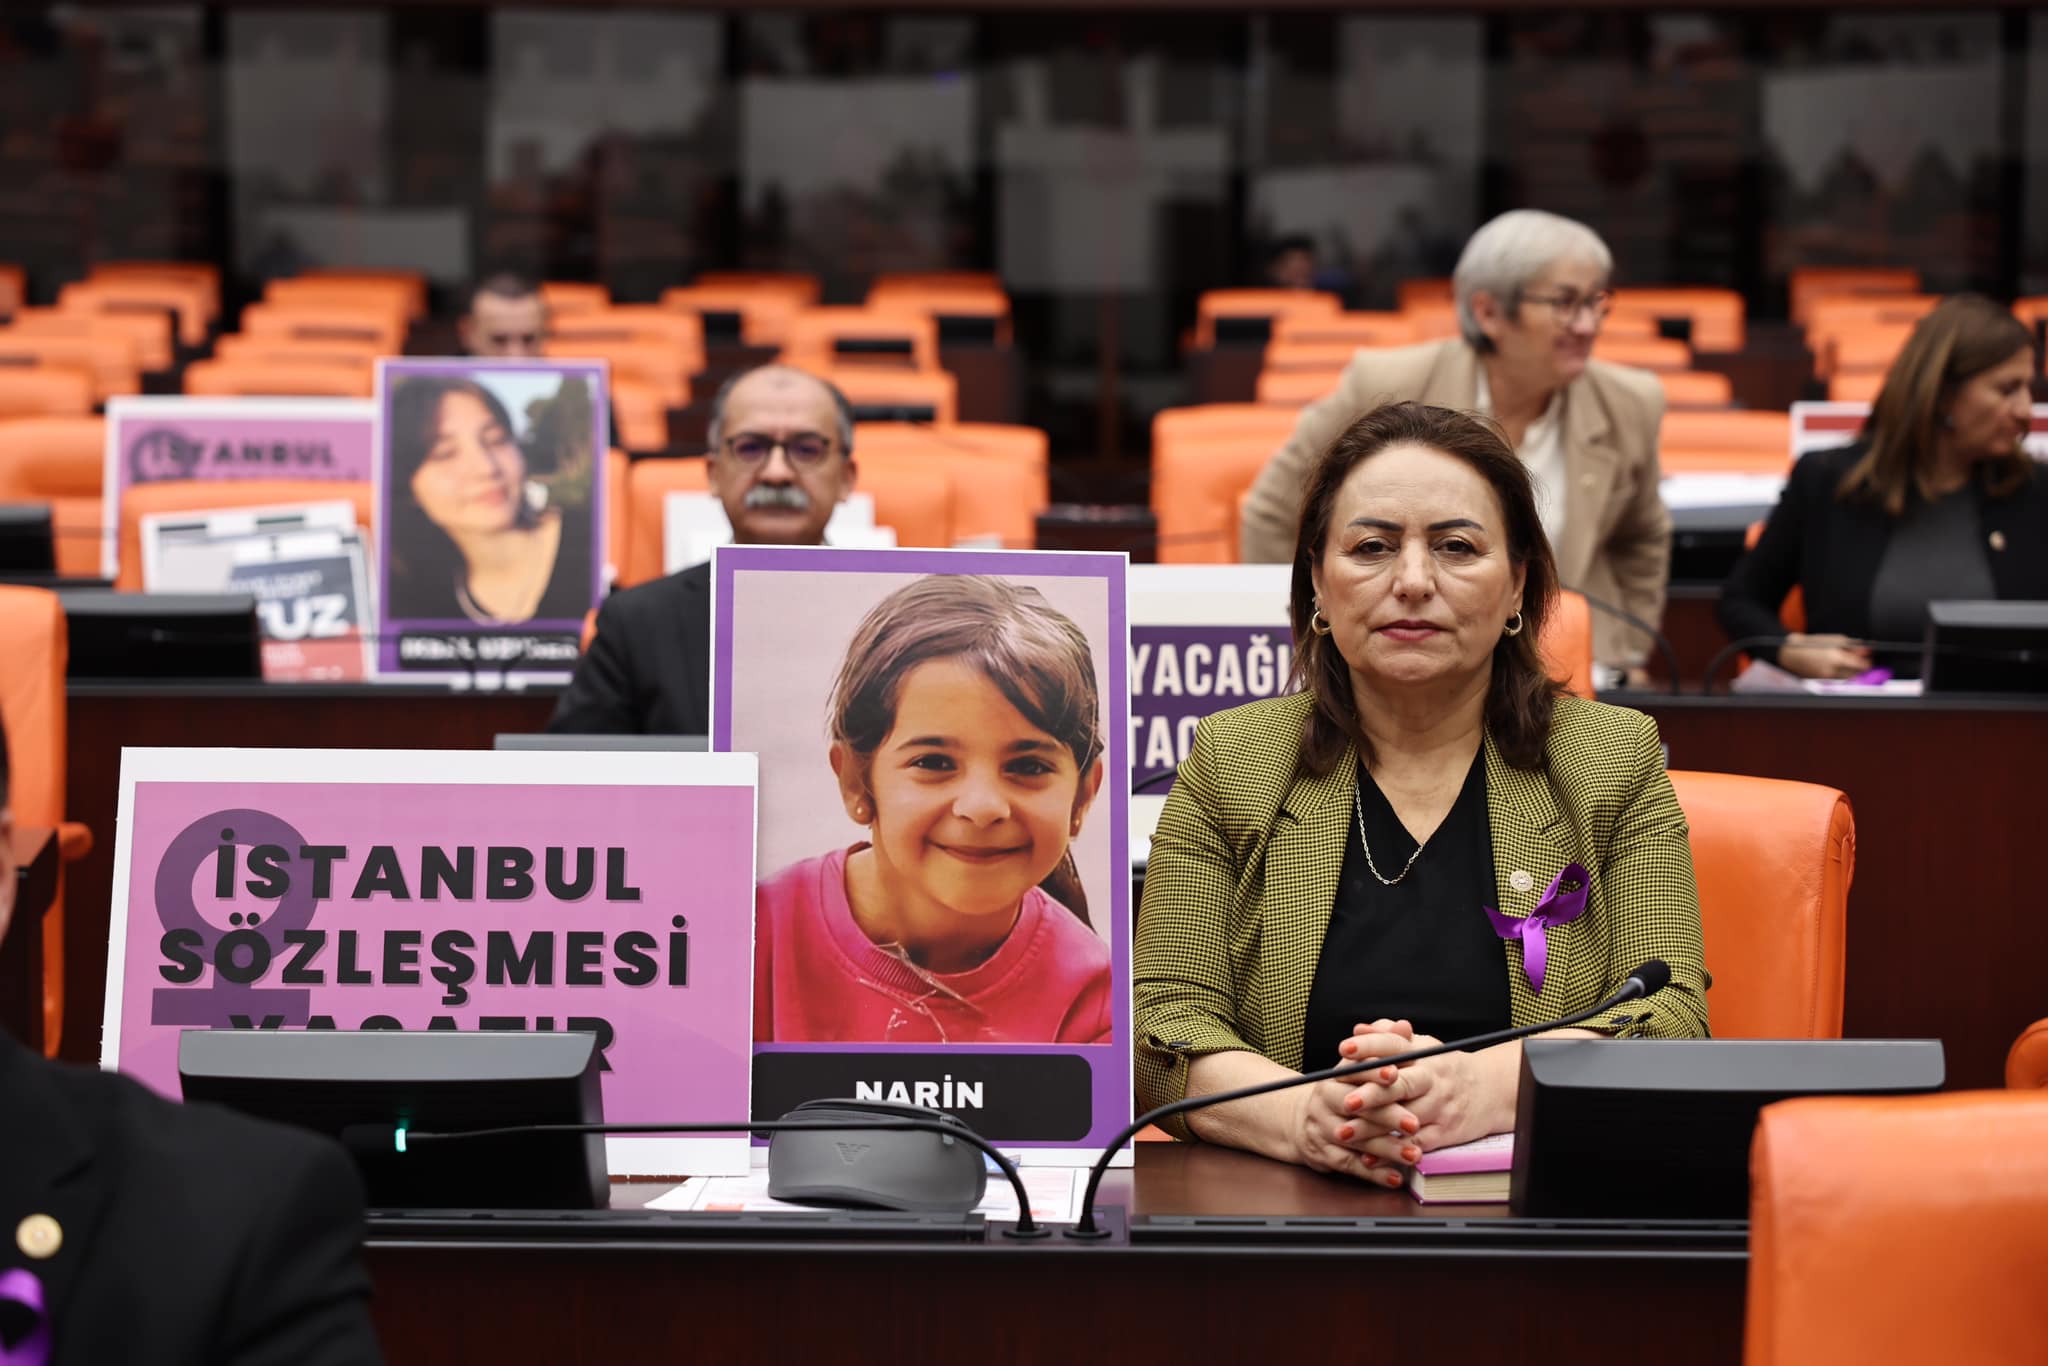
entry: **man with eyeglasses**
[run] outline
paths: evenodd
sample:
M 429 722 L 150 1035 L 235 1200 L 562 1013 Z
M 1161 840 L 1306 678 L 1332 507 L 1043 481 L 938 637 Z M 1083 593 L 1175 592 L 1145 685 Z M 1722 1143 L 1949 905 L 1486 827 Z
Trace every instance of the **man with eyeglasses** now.
M 1611 306 L 1612 255 L 1597 234 L 1583 224 L 1541 211 L 1517 209 L 1489 221 L 1468 241 L 1452 279 L 1461 337 L 1411 347 L 1357 352 L 1331 396 L 1305 409 L 1291 438 L 1259 475 L 1246 502 L 1239 543 L 1246 562 L 1287 561 L 1293 554 L 1306 475 L 1311 465 L 1352 422 L 1383 403 L 1404 399 L 1485 413 L 1501 426 L 1533 477 L 1542 524 L 1555 552 L 1562 584 L 1655 627 L 1662 617 L 1670 556 L 1672 518 L 1661 500 L 1657 448 L 1665 397 L 1654 374 L 1592 360 L 1589 353 Z M 1593 628 L 1596 674 L 1604 685 L 1648 682 L 1642 664 L 1653 641 L 1613 613 L 1595 611 Z
M 723 507 L 738 544 L 819 545 L 832 511 L 853 491 L 853 409 L 831 383 L 791 367 L 767 366 L 743 373 L 726 383 L 714 397 L 709 426 L 708 484 Z M 710 577 L 708 563 L 612 595 L 599 612 L 595 635 L 547 727 L 552 732 L 574 734 L 706 734 L 710 651 Z

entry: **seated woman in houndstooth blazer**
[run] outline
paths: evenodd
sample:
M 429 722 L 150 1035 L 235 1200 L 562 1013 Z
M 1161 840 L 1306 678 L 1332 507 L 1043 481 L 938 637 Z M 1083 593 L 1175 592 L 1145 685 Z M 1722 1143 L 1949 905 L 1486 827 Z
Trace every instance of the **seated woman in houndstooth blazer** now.
M 1651 956 L 1670 964 L 1671 985 L 1566 1034 L 1701 1037 L 1708 1033 L 1700 918 L 1685 820 L 1668 779 L 1654 723 L 1641 713 L 1569 697 L 1545 674 L 1535 646 L 1558 586 L 1528 473 L 1496 429 L 1481 419 L 1429 405 L 1400 402 L 1358 418 L 1322 456 L 1308 478 L 1294 564 L 1291 604 L 1299 693 L 1223 711 L 1201 723 L 1152 842 L 1135 945 L 1136 1066 L 1139 1109 L 1590 1008 Z M 1167 1126 L 1176 1133 L 1393 1186 L 1423 1151 L 1513 1128 L 1521 1044 L 1511 1043 L 1200 1110 Z

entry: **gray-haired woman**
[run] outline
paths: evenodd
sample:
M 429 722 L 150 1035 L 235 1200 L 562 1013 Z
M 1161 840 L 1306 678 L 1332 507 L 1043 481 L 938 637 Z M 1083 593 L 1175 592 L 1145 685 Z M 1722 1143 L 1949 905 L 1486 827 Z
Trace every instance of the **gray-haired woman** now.
M 1488 414 L 1500 425 L 1535 480 L 1542 523 L 1556 551 L 1562 582 L 1654 624 L 1662 615 L 1669 561 L 1671 520 L 1659 494 L 1657 440 L 1665 399 L 1652 374 L 1591 360 L 1590 350 L 1610 306 L 1611 253 L 1597 234 L 1581 223 L 1542 211 L 1517 209 L 1494 218 L 1470 238 L 1453 275 L 1461 337 L 1404 348 L 1358 351 L 1332 394 L 1305 410 L 1292 436 L 1257 478 L 1245 508 L 1240 547 L 1246 562 L 1285 562 L 1295 549 L 1306 472 L 1337 436 L 1359 417 L 1388 401 L 1409 400 Z M 1595 616 L 1595 658 L 1612 670 L 1638 670 L 1650 642 L 1623 621 Z

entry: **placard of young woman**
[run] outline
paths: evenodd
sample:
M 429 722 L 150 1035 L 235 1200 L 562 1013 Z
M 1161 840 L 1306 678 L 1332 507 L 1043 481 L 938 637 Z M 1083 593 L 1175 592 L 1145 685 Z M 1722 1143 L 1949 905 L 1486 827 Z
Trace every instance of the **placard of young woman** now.
M 386 359 L 377 364 L 376 546 L 382 630 L 374 660 L 378 676 L 566 680 L 578 657 L 582 622 L 603 596 L 607 368 L 602 362 Z
M 1061 553 L 729 547 L 713 557 L 713 749 L 759 753 L 762 789 L 754 996 L 755 1115 L 770 1119 L 806 1099 L 847 1096 L 943 1108 L 1032 1162 L 1083 1165 L 1130 1119 L 1129 681 L 1124 555 Z

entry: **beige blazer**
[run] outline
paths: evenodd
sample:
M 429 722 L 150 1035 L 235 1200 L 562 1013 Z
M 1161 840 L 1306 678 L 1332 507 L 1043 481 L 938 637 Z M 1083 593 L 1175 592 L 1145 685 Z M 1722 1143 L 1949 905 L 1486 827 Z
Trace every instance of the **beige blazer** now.
M 1661 387 L 1650 373 L 1594 360 L 1568 388 L 1561 441 L 1568 482 L 1564 491 L 1565 531 L 1554 549 L 1563 586 L 1616 605 L 1656 627 L 1661 623 L 1670 559 L 1671 518 L 1659 495 L 1658 433 L 1665 404 Z M 1385 402 L 1413 400 L 1456 409 L 1472 409 L 1477 396 L 1479 355 L 1460 338 L 1402 348 L 1359 350 L 1332 395 L 1306 408 L 1290 439 L 1262 470 L 1247 499 L 1241 531 L 1241 558 L 1248 562 L 1289 562 L 1294 554 L 1304 487 L 1313 464 L 1352 421 Z M 1652 643 L 1637 630 L 1595 609 L 1593 616 L 1596 659 L 1618 668 L 1642 663 Z

